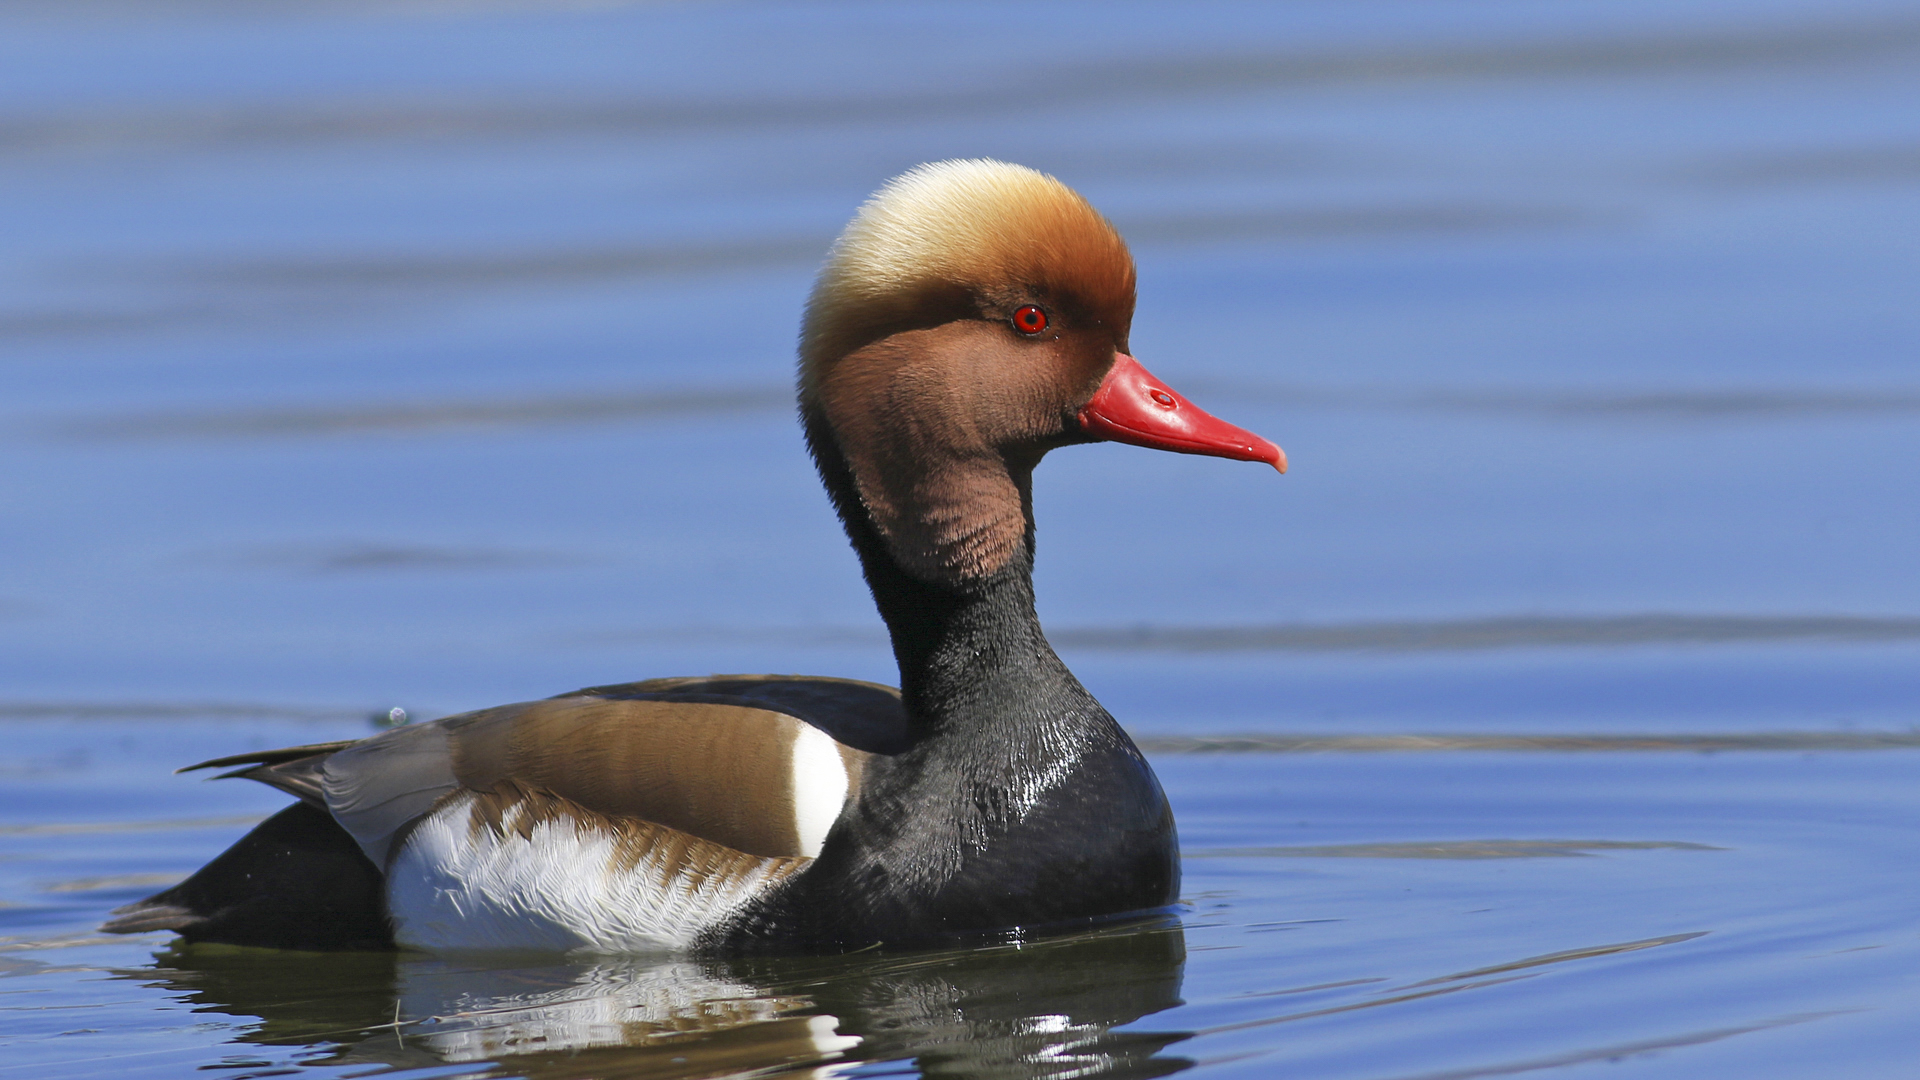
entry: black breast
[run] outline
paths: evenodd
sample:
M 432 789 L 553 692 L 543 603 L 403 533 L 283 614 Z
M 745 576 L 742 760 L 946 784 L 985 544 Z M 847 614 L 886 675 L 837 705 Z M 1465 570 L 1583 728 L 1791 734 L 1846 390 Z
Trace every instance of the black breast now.
M 1073 743 L 1062 747 L 1056 733 L 1042 741 L 1049 754 L 1030 754 L 1017 740 L 998 748 L 935 743 L 873 762 L 857 804 L 847 810 L 814 866 L 719 928 L 708 944 L 717 948 L 794 947 L 848 950 L 876 943 L 931 944 L 988 930 L 1058 926 L 1167 906 L 1177 898 L 1180 874 L 1175 825 L 1166 798 L 1149 767 L 1119 728 L 1101 712 L 1102 723 L 1076 733 Z M 1018 766 L 1004 769 L 993 758 L 1010 753 Z

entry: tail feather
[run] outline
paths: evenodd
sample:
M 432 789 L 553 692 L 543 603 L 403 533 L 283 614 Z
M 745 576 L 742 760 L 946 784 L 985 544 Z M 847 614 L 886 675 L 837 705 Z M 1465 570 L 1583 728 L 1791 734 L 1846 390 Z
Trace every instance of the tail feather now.
M 325 760 L 335 752 L 354 744 L 354 739 L 229 756 L 205 761 L 175 771 L 180 773 L 209 768 L 242 766 L 217 775 L 213 779 L 243 778 L 262 783 L 300 799 L 318 809 L 325 810 L 327 806 L 321 775 Z
M 112 933 L 127 934 L 166 930 L 185 931 L 206 921 L 206 917 L 179 905 L 156 902 L 154 897 L 115 909 L 110 913 L 119 917 L 102 924 L 101 931 Z
M 176 774 L 211 768 L 229 768 L 239 765 L 259 765 L 272 766 L 312 757 L 323 757 L 352 745 L 359 740 L 343 740 L 325 743 L 310 744 L 267 751 L 257 751 L 211 759 L 175 770 Z
M 322 783 L 322 768 L 329 754 L 318 754 L 278 764 L 261 764 L 233 770 L 216 775 L 213 779 L 243 778 L 256 781 L 296 797 L 320 810 L 327 810 L 326 796 Z
M 392 928 L 386 912 L 383 876 L 348 833 L 324 810 L 300 801 L 273 815 L 196 873 L 178 885 L 120 909 L 101 929 L 115 934 L 173 930 L 188 940 L 314 951 L 393 949 Z

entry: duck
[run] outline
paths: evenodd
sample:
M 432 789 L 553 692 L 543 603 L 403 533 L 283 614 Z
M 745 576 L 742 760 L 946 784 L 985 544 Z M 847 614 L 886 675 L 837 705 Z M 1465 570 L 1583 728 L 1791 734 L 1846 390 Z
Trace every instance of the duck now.
M 265 783 L 296 798 L 182 883 L 113 912 L 109 933 L 174 932 L 187 941 L 304 949 L 514 950 L 596 954 L 821 952 L 948 943 L 974 935 L 1037 932 L 1168 910 L 1178 898 L 1181 872 L 1174 813 L 1146 757 L 1048 645 L 1035 610 L 1032 472 L 1049 450 L 1101 441 L 1287 467 L 1277 445 L 1199 409 L 1130 355 L 1137 271 L 1123 236 L 1085 198 L 1050 174 L 981 158 L 924 164 L 890 180 L 863 204 L 830 249 L 804 309 L 796 391 L 803 436 L 890 636 L 899 687 L 817 675 L 712 675 L 613 684 L 394 728 L 371 737 L 223 757 L 186 767 Z

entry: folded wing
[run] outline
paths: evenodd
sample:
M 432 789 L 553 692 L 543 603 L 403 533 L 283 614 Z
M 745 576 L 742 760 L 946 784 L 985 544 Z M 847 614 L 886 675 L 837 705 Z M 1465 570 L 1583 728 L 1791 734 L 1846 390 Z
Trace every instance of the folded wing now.
M 722 676 L 613 685 L 401 728 L 371 738 L 216 759 L 191 768 L 241 766 L 223 775 L 265 782 L 328 814 L 375 867 L 391 873 L 387 893 L 403 943 L 445 947 L 505 945 L 617 948 L 623 943 L 681 944 L 719 912 L 798 871 L 818 852 L 873 756 L 904 748 L 906 724 L 897 691 L 874 684 L 806 677 Z M 510 940 L 514 925 L 490 926 L 476 939 L 459 925 L 496 909 L 501 920 L 530 906 L 555 908 L 520 923 L 553 922 L 532 940 Z M 245 902 L 248 874 L 238 865 L 195 890 L 197 906 Z M 123 917 L 115 927 L 127 930 L 173 928 L 195 937 L 193 912 L 170 912 L 164 927 L 152 917 Z M 172 890 L 126 909 L 135 916 L 166 896 L 175 909 L 183 898 Z

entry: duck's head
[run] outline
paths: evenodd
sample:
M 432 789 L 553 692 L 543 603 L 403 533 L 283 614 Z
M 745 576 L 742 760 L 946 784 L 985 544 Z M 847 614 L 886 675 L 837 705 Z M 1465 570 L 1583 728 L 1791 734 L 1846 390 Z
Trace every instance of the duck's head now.
M 1021 166 L 974 159 L 923 165 L 893 180 L 868 200 L 835 243 L 808 302 L 801 343 L 800 402 L 811 450 L 856 540 L 866 524 L 895 564 L 922 581 L 956 587 L 991 577 L 1008 565 L 1029 540 L 1030 471 L 1047 450 L 1070 443 L 1106 440 L 1286 467 L 1278 446 L 1200 411 L 1128 355 L 1136 272 L 1118 231 L 1075 192 L 1052 177 Z

